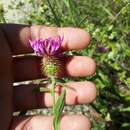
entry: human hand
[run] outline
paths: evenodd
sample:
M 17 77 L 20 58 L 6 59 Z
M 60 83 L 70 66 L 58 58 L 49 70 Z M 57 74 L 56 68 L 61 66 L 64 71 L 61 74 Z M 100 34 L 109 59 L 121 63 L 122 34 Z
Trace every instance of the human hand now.
M 30 27 L 24 25 L 4 24 L 0 26 L 0 85 L 0 130 L 52 130 L 52 118 L 48 116 L 21 116 L 13 117 L 13 112 L 20 111 L 37 108 L 48 107 L 52 106 L 52 96 L 48 93 L 35 93 L 32 91 L 36 84 L 29 84 L 25 85 L 13 86 L 13 82 L 17 82 L 42 78 L 40 67 L 40 58 L 35 56 L 15 56 L 18 55 L 32 53 L 33 51 L 28 41 L 29 38 L 36 39 L 40 38 L 44 39 L 48 37 L 54 37 L 60 35 L 64 36 L 64 41 L 62 45 L 63 49 L 67 51 L 70 50 L 77 50 L 85 48 L 88 44 L 90 40 L 90 35 L 81 29 L 67 28 L 61 28 L 38 26 L 34 26 Z M 73 91 L 73 89 L 67 89 L 66 104 L 69 105 L 89 103 L 95 99 L 96 95 L 96 89 L 94 84 L 88 81 L 83 82 L 73 82 L 67 83 L 67 87 L 68 86 L 75 89 L 77 91 Z M 66 76 L 77 77 L 87 76 L 92 75 L 95 71 L 96 66 L 94 61 L 90 58 L 85 56 L 68 56 L 65 60 L 65 72 Z M 61 130 L 67 130 L 65 129 L 76 130 L 89 130 L 91 126 L 89 119 L 84 116 L 75 115 L 71 116 L 65 116 L 61 119 Z

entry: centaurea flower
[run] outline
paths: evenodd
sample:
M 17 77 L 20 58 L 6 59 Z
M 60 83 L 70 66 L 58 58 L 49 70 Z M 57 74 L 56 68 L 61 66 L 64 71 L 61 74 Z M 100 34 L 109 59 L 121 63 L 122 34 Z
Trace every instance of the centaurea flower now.
M 63 37 L 62 37 L 58 36 L 60 37 L 53 39 L 55 38 L 50 37 L 45 39 L 45 40 L 40 39 L 32 41 L 33 40 L 29 40 L 30 44 L 33 49 L 35 54 L 38 56 L 39 56 L 43 57 L 42 62 L 42 72 L 49 77 L 52 76 L 57 76 L 60 72 L 62 68 L 61 65 L 59 58 L 62 54 L 61 45 L 63 41 Z
M 42 57 L 42 70 L 43 74 L 44 74 L 50 79 L 51 83 L 50 91 L 53 98 L 53 124 L 54 130 L 59 130 L 60 126 L 60 119 L 62 112 L 62 111 L 64 107 L 64 102 L 66 93 L 65 89 L 63 89 L 56 102 L 55 93 L 55 89 L 57 85 L 57 79 L 58 75 L 62 70 L 63 66 L 62 66 L 60 58 L 63 52 L 61 49 L 61 45 L 63 41 L 63 37 L 58 36 L 60 37 L 53 39 L 55 38 L 50 37 L 45 39 L 45 40 L 40 39 L 36 40 L 29 40 L 30 44 L 33 49 L 35 54 L 38 56 Z
M 40 39 L 32 41 L 33 40 L 29 40 L 30 44 L 34 51 L 36 55 L 40 56 L 44 56 L 42 57 L 47 56 L 59 56 L 57 55 L 61 54 L 61 45 L 63 41 L 63 36 L 62 39 L 59 35 L 59 37 L 55 39 L 51 37 L 48 38 L 44 40 Z

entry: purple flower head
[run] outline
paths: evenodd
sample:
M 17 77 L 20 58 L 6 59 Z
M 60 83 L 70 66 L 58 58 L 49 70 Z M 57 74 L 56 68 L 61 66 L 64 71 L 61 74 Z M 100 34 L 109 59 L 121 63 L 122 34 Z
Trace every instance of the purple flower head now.
M 51 56 L 56 56 L 60 54 L 61 52 L 61 45 L 63 41 L 63 37 L 58 36 L 60 37 L 53 39 L 55 38 L 50 37 L 44 40 L 41 39 L 32 41 L 33 40 L 29 40 L 30 44 L 34 51 L 36 55 L 41 56 L 46 56 L 44 55 Z

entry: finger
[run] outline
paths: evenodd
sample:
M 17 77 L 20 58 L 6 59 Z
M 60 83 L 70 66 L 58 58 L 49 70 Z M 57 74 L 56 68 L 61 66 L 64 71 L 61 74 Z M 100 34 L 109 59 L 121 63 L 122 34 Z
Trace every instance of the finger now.
M 14 69 L 14 78 L 16 82 L 19 81 L 23 81 L 28 80 L 37 79 L 42 77 L 41 68 L 41 59 L 38 57 L 34 56 L 28 57 L 16 57 L 13 59 Z M 62 72 L 61 76 L 69 76 L 76 77 L 89 76 L 95 73 L 96 65 L 93 59 L 90 58 L 85 56 L 71 56 L 67 57 L 64 57 L 62 60 L 64 61 L 64 65 L 63 66 L 65 71 L 63 72 Z
M 35 25 L 37 26 L 32 26 L 31 29 L 31 36 L 33 40 L 38 39 L 44 39 L 50 37 L 50 36 L 55 37 L 59 36 L 59 35 L 64 37 L 64 40 L 62 45 L 65 50 L 77 50 L 82 49 L 86 47 L 90 41 L 90 35 L 84 30 L 79 28 L 63 27 L 65 28 L 61 27 L 63 28 L 49 27 L 41 26 Z
M 40 93 L 32 91 L 35 89 L 37 85 L 31 84 L 33 85 L 22 85 L 14 88 L 14 97 L 15 111 L 20 110 L 24 110 L 36 108 L 49 107 L 51 107 L 53 103 L 53 101 L 52 97 L 50 93 Z M 65 102 L 67 105 L 82 104 L 89 103 L 93 101 L 95 99 L 96 95 L 96 89 L 94 84 L 90 82 L 86 81 L 88 82 L 73 82 L 67 83 L 66 96 Z M 59 89 L 61 88 L 57 88 L 56 91 L 56 95 L 58 95 L 61 90 Z
M 58 28 L 54 27 L 36 26 L 32 26 L 30 29 L 30 26 L 26 25 L 8 24 L 2 24 L 0 27 L 3 31 L 9 42 L 12 52 L 14 55 L 26 53 L 32 53 L 33 51 L 28 41 L 30 38 L 33 39 L 39 39 L 39 38 L 43 39 L 49 37 L 54 37 L 59 35 L 64 36 L 64 41 L 62 45 L 65 50 L 71 50 L 75 49 L 76 50 L 84 48 L 87 46 L 90 40 L 90 35 L 85 31 L 81 29 L 77 28 Z
M 53 120 L 51 116 L 32 116 L 30 117 L 14 117 L 13 122 L 12 120 L 12 125 L 10 130 L 53 130 Z M 68 130 L 66 129 L 73 130 L 90 130 L 91 126 L 91 124 L 88 118 L 84 116 L 76 115 L 78 116 L 74 115 L 70 115 L 72 116 L 63 116 L 61 120 L 60 129 L 61 130 Z

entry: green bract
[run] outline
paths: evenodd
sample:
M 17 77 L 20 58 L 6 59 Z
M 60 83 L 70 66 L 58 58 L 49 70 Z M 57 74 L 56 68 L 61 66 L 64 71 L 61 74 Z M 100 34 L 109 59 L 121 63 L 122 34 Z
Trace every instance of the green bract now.
M 44 67 L 44 71 L 48 77 L 53 76 L 55 76 L 57 72 L 57 66 L 52 63 L 48 64 L 47 63 Z

